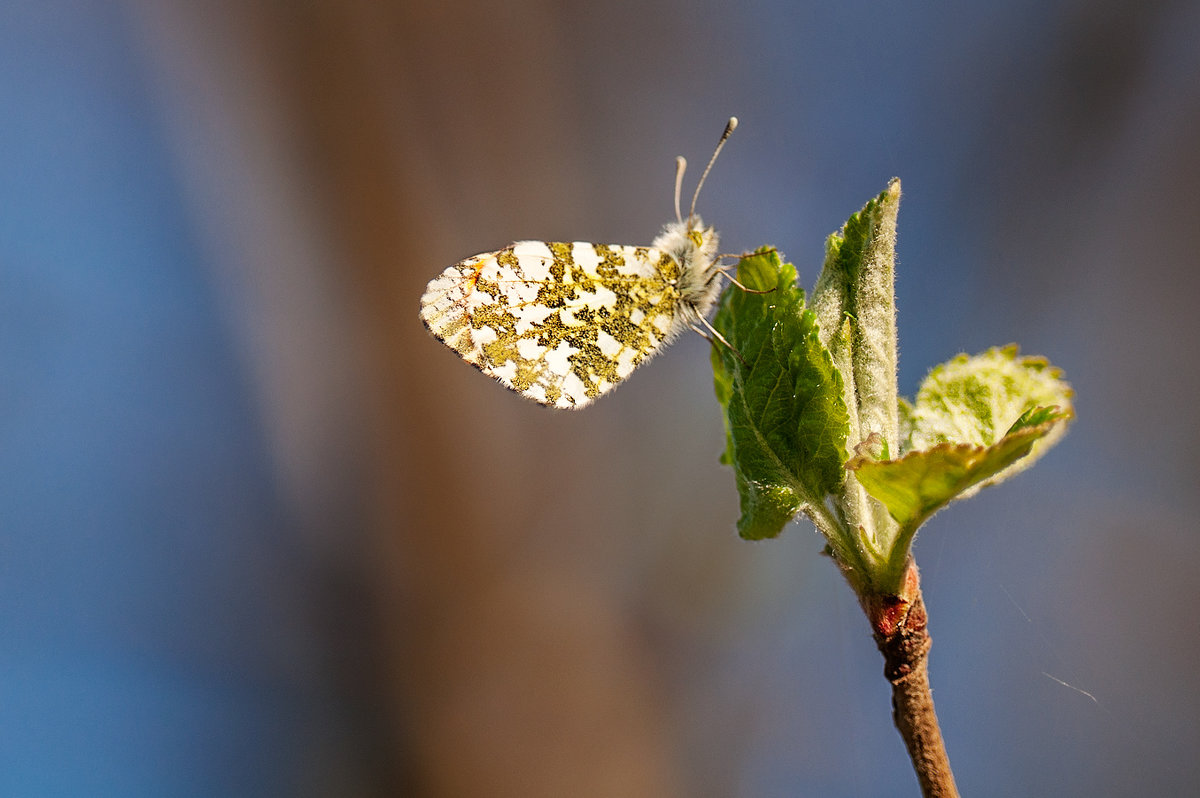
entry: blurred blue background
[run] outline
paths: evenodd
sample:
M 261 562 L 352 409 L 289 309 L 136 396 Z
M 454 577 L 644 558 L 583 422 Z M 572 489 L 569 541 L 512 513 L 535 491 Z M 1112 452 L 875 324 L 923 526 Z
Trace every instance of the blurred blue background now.
M 1200 586 L 1196 419 L 1200 209 L 1200 5 L 1188 2 L 814 3 L 455 3 L 16 0 L 0 8 L 0 792 L 3 796 L 913 796 L 918 790 L 890 717 L 888 684 L 861 613 L 805 523 L 764 544 L 736 540 L 733 476 L 716 462 L 723 436 L 703 339 L 684 340 L 610 397 L 581 413 L 551 413 L 515 397 L 464 365 L 423 331 L 415 310 L 426 281 L 454 260 L 522 238 L 648 243 L 671 214 L 673 156 L 704 161 L 729 114 L 742 120 L 698 208 L 732 252 L 770 243 L 787 253 L 811 288 L 827 236 L 894 176 L 903 178 L 898 277 L 902 391 L 911 394 L 928 368 L 958 353 L 1015 341 L 1062 367 L 1076 389 L 1079 418 L 1064 441 L 1029 473 L 936 516 L 915 543 L 935 640 L 930 673 L 959 788 L 968 796 L 1190 794 L 1200 790 L 1200 693 L 1194 683 L 1200 633 L 1190 606 Z

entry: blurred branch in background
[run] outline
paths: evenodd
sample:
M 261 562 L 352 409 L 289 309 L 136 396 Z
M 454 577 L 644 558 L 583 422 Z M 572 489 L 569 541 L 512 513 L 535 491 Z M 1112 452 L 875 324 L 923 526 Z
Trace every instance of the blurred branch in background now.
M 411 779 L 421 795 L 672 795 L 679 790 L 644 649 L 612 590 L 580 573 L 581 564 L 545 562 L 543 532 L 496 510 L 497 494 L 520 490 L 520 472 L 486 474 L 464 467 L 482 427 L 505 421 L 436 388 L 422 349 L 414 294 L 442 251 L 459 205 L 476 194 L 504 205 L 505 171 L 462 164 L 463 151 L 499 164 L 532 119 L 553 146 L 569 147 L 570 108 L 552 102 L 567 93 L 540 60 L 495 58 L 496 45 L 550 59 L 560 39 L 542 7 L 510 4 L 501 17 L 486 17 L 465 6 L 352 4 L 141 4 L 142 30 L 166 76 L 159 84 L 192 183 L 201 187 L 200 210 L 218 240 L 231 245 L 223 283 L 250 329 L 264 412 L 292 498 L 307 515 L 331 483 L 363 503 L 367 535 L 358 554 L 374 590 L 366 633 L 379 639 L 379 658 L 340 676 L 360 707 L 373 707 L 382 737 L 366 747 L 385 784 Z M 510 168 L 507 177 L 567 200 L 565 154 L 546 151 L 532 176 Z M 349 474 L 327 454 L 354 440 Z M 320 514 L 319 534 L 337 536 L 337 520 Z M 553 442 L 520 441 L 522 459 Z M 517 563 L 503 549 L 525 548 L 533 561 Z M 317 540 L 321 551 L 344 546 L 344 538 Z

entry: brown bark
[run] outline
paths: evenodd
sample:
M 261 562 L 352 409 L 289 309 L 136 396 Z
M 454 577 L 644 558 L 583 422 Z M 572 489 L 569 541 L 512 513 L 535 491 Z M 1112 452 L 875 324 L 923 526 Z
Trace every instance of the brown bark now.
M 957 798 L 958 794 L 937 719 L 928 676 L 928 658 L 931 642 L 927 629 L 927 617 L 915 564 L 910 564 L 900 595 L 870 596 L 863 600 L 864 608 L 871 623 L 877 645 L 885 660 L 885 676 L 893 686 L 893 719 L 906 745 L 925 798 Z

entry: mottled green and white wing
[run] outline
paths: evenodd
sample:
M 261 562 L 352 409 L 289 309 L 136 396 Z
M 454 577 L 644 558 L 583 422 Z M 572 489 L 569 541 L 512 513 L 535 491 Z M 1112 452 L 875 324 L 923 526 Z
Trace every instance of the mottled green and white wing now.
M 430 331 L 467 361 L 529 399 L 558 408 L 581 408 L 616 386 L 640 364 L 665 345 L 690 322 L 680 318 L 679 263 L 664 251 L 652 247 L 523 241 L 496 252 L 478 255 L 453 265 L 429 283 L 421 302 L 421 318 Z

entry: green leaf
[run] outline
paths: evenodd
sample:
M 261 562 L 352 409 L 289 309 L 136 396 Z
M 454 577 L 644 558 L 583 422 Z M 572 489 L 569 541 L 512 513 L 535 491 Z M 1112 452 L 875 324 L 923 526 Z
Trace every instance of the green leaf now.
M 873 434 L 879 434 L 894 451 L 898 447 L 897 392 L 897 341 L 894 281 L 896 226 L 900 195 L 900 181 L 894 178 L 885 190 L 848 219 L 842 229 L 827 238 L 824 265 L 813 292 L 812 306 L 821 328 L 821 339 L 830 349 L 847 385 L 846 402 L 850 412 L 851 447 Z
M 826 495 L 838 492 L 845 479 L 847 417 L 840 376 L 818 335 L 815 315 L 804 307 L 804 293 L 796 284 L 795 267 L 781 263 L 775 250 L 763 250 L 740 261 L 737 276 L 746 290 L 733 285 L 725 291 L 713 324 L 729 345 L 715 344 L 713 354 L 715 391 L 725 413 L 727 445 L 721 461 L 733 467 L 741 499 L 740 535 L 753 539 L 775 537 L 798 511 L 807 511 L 827 537 L 835 531 L 824 507 Z
M 1036 408 L 992 446 L 942 443 L 927 449 L 912 451 L 897 460 L 876 460 L 861 455 L 851 459 L 847 465 L 870 494 L 882 502 L 902 528 L 914 530 L 947 502 L 976 492 L 984 483 L 1028 455 L 1037 441 L 1043 439 L 1070 417 L 1070 413 L 1056 408 Z

